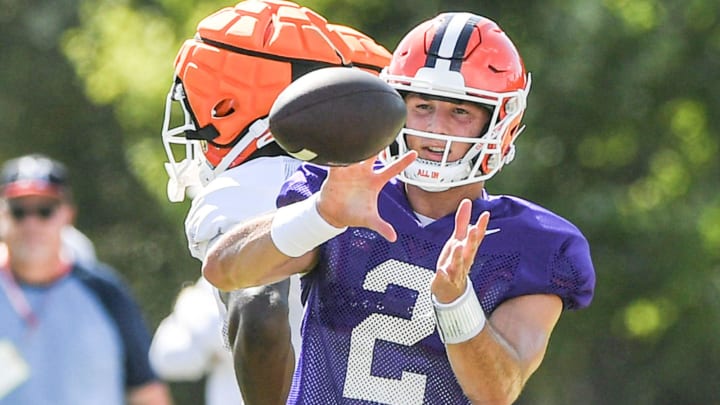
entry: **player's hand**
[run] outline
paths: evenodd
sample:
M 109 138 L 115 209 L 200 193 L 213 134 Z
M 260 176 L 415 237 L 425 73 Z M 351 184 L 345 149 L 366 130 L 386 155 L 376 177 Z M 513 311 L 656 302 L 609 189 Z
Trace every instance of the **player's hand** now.
M 246 199 L 247 188 L 234 185 L 228 177 L 208 185 L 204 192 L 194 198 L 184 223 L 188 246 L 192 256 L 202 261 L 210 245 L 221 235 L 240 222 L 248 211 L 247 207 L 241 207 L 237 205 Z M 217 185 L 228 183 L 221 187 Z
M 214 240 L 233 226 L 239 221 L 230 217 L 221 209 L 219 205 L 205 204 L 193 204 L 185 220 L 185 230 L 188 243 L 188 247 L 192 256 L 200 260 L 203 260 L 210 244 Z
M 397 237 L 395 230 L 391 225 L 380 217 L 377 206 L 378 196 L 380 191 L 388 181 L 400 173 L 412 163 L 417 156 L 417 152 L 411 151 L 391 164 L 376 171 L 373 167 L 376 159 L 372 158 L 355 164 L 341 167 L 330 167 L 327 178 L 321 188 L 317 204 L 318 211 L 322 217 L 332 225 L 338 227 L 350 226 L 357 227 L 364 227 L 374 230 L 393 243 Z
M 455 216 L 455 230 L 444 246 L 437 261 L 437 270 L 431 285 L 431 292 L 440 303 L 450 303 L 462 295 L 466 288 L 467 278 L 479 247 L 484 237 L 489 220 L 489 212 L 483 212 L 479 217 L 476 223 L 471 225 L 470 220 L 472 205 L 470 199 L 464 199 L 460 204 Z

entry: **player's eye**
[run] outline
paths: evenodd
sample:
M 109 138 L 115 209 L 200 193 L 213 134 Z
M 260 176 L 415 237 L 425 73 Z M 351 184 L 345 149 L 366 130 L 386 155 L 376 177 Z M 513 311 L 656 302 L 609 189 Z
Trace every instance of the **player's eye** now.
M 410 103 L 408 104 L 414 109 L 424 111 L 429 111 L 433 109 L 434 105 L 431 101 L 420 98 L 416 98 Z

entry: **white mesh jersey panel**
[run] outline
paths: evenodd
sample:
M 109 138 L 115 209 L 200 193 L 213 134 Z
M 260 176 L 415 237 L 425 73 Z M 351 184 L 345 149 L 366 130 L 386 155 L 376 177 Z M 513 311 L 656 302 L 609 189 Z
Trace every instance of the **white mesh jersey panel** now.
M 391 358 L 374 359 L 372 350 L 376 339 L 407 346 L 412 346 L 431 334 L 435 327 L 429 290 L 429 285 L 433 275 L 433 271 L 395 260 L 388 260 L 367 273 L 363 287 L 367 290 L 384 293 L 389 284 L 399 285 L 418 292 L 412 318 L 407 319 L 381 314 L 372 314 L 352 330 L 348 364 L 343 393 L 343 397 L 372 401 L 389 404 L 423 404 L 427 376 L 421 374 L 403 371 L 400 380 L 375 376 L 371 373 L 373 361 L 392 361 Z M 380 364 L 379 368 L 387 368 Z

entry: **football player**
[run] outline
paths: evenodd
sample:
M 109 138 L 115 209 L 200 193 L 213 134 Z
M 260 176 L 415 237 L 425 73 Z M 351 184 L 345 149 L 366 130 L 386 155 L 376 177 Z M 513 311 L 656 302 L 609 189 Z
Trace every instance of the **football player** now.
M 391 53 L 364 34 L 346 26 L 331 24 L 314 11 L 291 2 L 276 0 L 248 0 L 216 12 L 199 22 L 196 36 L 184 43 L 175 60 L 175 79 L 167 98 L 162 137 L 167 155 L 168 196 L 171 201 L 182 201 L 187 194 L 195 195 L 185 223 L 189 249 L 194 257 L 203 260 L 208 247 L 235 224 L 246 218 L 275 209 L 275 200 L 283 182 L 298 166 L 298 161 L 289 157 L 274 141 L 268 130 L 267 116 L 276 96 L 291 82 L 306 73 L 322 67 L 339 66 L 363 69 L 377 74 L 389 61 Z M 227 308 L 225 327 L 228 343 L 233 352 L 236 377 L 246 404 L 285 403 L 295 362 L 294 352 L 299 351 L 301 308 L 298 280 L 294 278 L 271 285 L 244 290 L 226 290 L 220 293 L 222 312 Z M 288 325 L 288 310 L 293 326 Z
M 443 13 L 413 28 L 400 43 L 382 77 L 404 95 L 407 108 L 406 128 L 398 135 L 397 146 L 380 153 L 381 169 L 371 160 L 344 167 L 321 168 L 306 164 L 282 187 L 278 211 L 260 216 L 226 233 L 208 254 L 203 269 L 206 278 L 223 289 L 238 288 L 275 282 L 295 273 L 303 273 L 303 294 L 307 296 L 300 360 L 288 403 L 426 404 L 509 404 L 516 400 L 527 380 L 542 363 L 549 339 L 563 311 L 587 307 L 593 297 L 595 277 L 587 240 L 572 222 L 519 197 L 487 194 L 483 185 L 514 156 L 514 142 L 520 132 L 531 79 L 514 44 L 496 23 L 487 18 L 469 13 Z
M 377 74 L 389 61 L 391 53 L 364 34 L 346 26 L 331 24 L 314 11 L 291 2 L 275 0 L 248 0 L 216 12 L 199 22 L 196 36 L 184 43 L 175 60 L 175 79 L 167 98 L 162 138 L 168 157 L 168 199 L 181 202 L 187 194 L 195 194 L 185 222 L 185 229 L 191 254 L 200 260 L 204 259 L 206 250 L 223 233 L 243 219 L 275 208 L 275 199 L 283 182 L 299 165 L 274 142 L 268 130 L 267 116 L 277 95 L 291 82 L 306 73 L 323 67 L 342 66 L 363 69 Z M 221 292 L 221 311 L 226 312 L 225 332 L 228 343 L 233 352 L 236 377 L 246 403 L 285 403 L 295 362 L 294 352 L 299 351 L 302 309 L 297 278 L 258 288 Z M 182 110 L 182 121 L 175 127 L 172 120 Z M 179 146 L 181 160 L 174 157 Z M 288 310 L 292 326 L 288 325 Z

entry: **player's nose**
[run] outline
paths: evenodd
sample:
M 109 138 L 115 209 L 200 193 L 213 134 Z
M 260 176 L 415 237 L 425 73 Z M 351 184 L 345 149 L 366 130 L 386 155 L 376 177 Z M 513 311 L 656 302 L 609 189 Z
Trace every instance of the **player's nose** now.
M 435 111 L 429 118 L 428 116 L 426 131 L 429 132 L 445 135 L 450 135 L 449 120 L 441 112 Z

